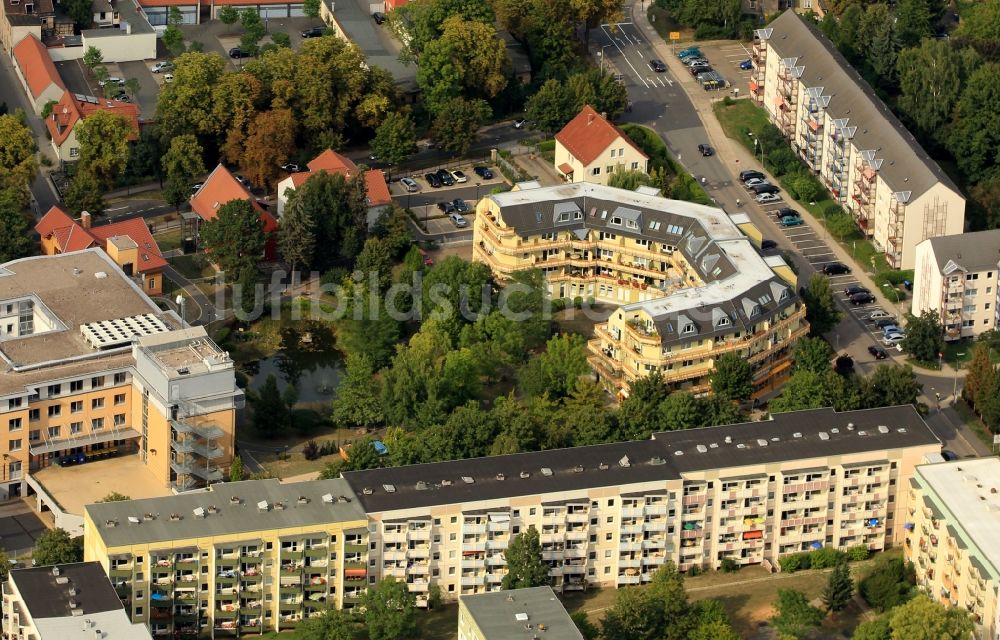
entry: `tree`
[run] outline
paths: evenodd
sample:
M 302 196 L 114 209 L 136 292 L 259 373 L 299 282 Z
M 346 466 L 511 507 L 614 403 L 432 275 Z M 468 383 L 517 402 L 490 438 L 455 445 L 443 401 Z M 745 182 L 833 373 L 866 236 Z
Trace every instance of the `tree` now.
M 259 42 L 264 36 L 266 31 L 260 15 L 257 10 L 248 8 L 240 11 L 240 22 L 244 30 L 241 36 L 240 45 L 241 49 L 248 52 L 252 55 L 256 54 Z
M 663 624 L 661 611 L 647 591 L 632 589 L 620 589 L 615 592 L 614 604 L 606 613 L 601 622 L 602 637 L 608 640 L 622 638 L 633 640 L 659 640 L 662 636 Z
M 860 51 L 865 52 L 865 60 L 867 65 L 874 73 L 878 79 L 891 85 L 895 83 L 896 75 L 896 60 L 899 49 L 899 45 L 895 23 L 887 4 L 870 4 L 864 11 L 863 18 L 859 26 L 859 39 Z
M 36 539 L 32 557 L 35 564 L 39 566 L 44 566 L 79 562 L 83 561 L 82 548 L 63 528 L 55 528 L 44 531 L 40 537 Z
M 123 173 L 127 165 L 129 153 L 129 139 L 137 135 L 127 117 L 100 110 L 95 112 L 77 124 L 75 130 L 80 148 L 80 165 L 93 175 L 104 188 L 109 188 L 114 184 L 115 178 Z
M 659 410 L 662 421 L 659 426 L 664 430 L 678 430 L 704 426 L 706 417 L 705 408 L 702 402 L 689 393 L 677 391 L 671 394 L 660 403 Z
M 932 35 L 932 22 L 940 16 L 932 15 L 930 3 L 926 0 L 899 0 L 896 4 L 895 11 L 896 31 L 900 47 L 904 49 L 918 45 L 922 39 Z
M 535 587 L 549 584 L 549 568 L 547 564 L 542 558 L 541 548 L 538 530 L 532 525 L 528 529 L 515 536 L 504 552 L 504 557 L 507 562 L 508 571 L 503 578 L 501 585 L 502 589 L 518 589 Z
M 963 81 L 973 70 L 966 67 L 974 65 L 977 60 L 973 59 L 966 63 L 962 54 L 947 41 L 929 38 L 922 41 L 919 46 L 904 49 L 900 52 L 897 64 L 900 87 L 898 107 L 913 124 L 918 134 L 926 139 L 941 138 L 938 131 L 950 121 L 953 109 L 961 94 Z M 907 0 L 911 2 L 920 2 L 923 0 Z
M 482 99 L 468 100 L 457 96 L 444 102 L 434 122 L 434 138 L 442 148 L 450 152 L 455 156 L 460 156 L 466 153 L 474 140 L 479 127 L 491 116 L 490 106 Z
M 376 130 L 375 136 L 371 144 L 373 152 L 382 160 L 392 166 L 396 166 L 416 151 L 416 134 L 414 122 L 409 115 L 396 112 L 389 112 Z
M 908 602 L 893 609 L 889 615 L 889 623 L 893 640 L 919 640 L 964 639 L 972 636 L 974 625 L 968 612 L 959 607 L 946 607 L 921 593 Z
M 355 271 L 364 274 L 363 283 L 369 283 L 375 281 L 379 291 L 370 292 L 370 296 L 380 294 L 388 288 L 392 280 L 393 259 L 387 243 L 380 239 L 372 237 L 366 240 L 355 262 Z
M 527 118 L 533 122 L 537 128 L 549 134 L 553 134 L 559 131 L 572 119 L 575 114 L 572 96 L 568 95 L 561 82 L 551 79 L 546 81 L 536 93 L 527 100 L 526 107 Z
M 291 208 L 302 207 L 316 224 L 316 245 L 327 249 L 315 255 L 311 267 L 323 270 L 335 265 L 352 265 L 356 256 L 362 248 L 366 227 L 367 204 L 365 198 L 364 176 L 360 172 L 349 180 L 338 174 L 330 174 L 323 171 L 313 175 L 298 189 L 287 191 L 286 216 Z
M 297 267 L 307 267 L 313 262 L 316 239 L 316 224 L 309 210 L 302 206 L 300 201 L 293 206 L 286 207 L 278 232 L 278 248 L 283 260 L 289 264 L 294 277 Z
M 752 378 L 753 374 L 752 369 L 748 362 L 733 352 L 728 352 L 715 359 L 714 366 L 710 379 L 712 392 L 720 399 L 734 401 L 747 400 L 753 392 Z
M 690 640 L 740 640 L 740 636 L 732 629 L 729 617 L 724 606 L 718 600 L 706 599 L 693 604 L 693 613 L 697 625 L 688 636 Z
M 89 29 L 92 24 L 94 12 L 92 4 L 90 0 L 69 0 L 66 6 L 67 13 L 73 20 L 79 30 Z
M 634 191 L 641 186 L 656 186 L 650 175 L 643 170 L 629 169 L 625 169 L 623 165 L 618 165 L 608 180 L 608 186 Z
M 937 310 L 926 310 L 918 317 L 911 315 L 907 315 L 907 334 L 902 343 L 903 350 L 920 362 L 931 363 L 937 360 L 944 347 L 943 330 Z
M 828 612 L 835 612 L 844 609 L 850 601 L 853 595 L 854 586 L 850 574 L 849 568 L 846 562 L 841 562 L 835 566 L 829 577 L 823 592 L 822 596 L 824 604 Z
M 883 556 L 876 559 L 875 564 L 859 583 L 859 592 L 868 604 L 880 612 L 888 611 L 908 600 L 915 581 L 915 574 L 912 563 L 907 562 L 901 558 L 892 558 Z
M 324 610 L 321 615 L 306 618 L 296 628 L 294 636 L 295 640 L 355 640 L 358 624 L 354 615 L 348 610 L 331 609 Z
M 912 368 L 908 365 L 899 366 L 879 365 L 874 372 L 867 380 L 867 385 L 862 388 L 862 404 L 867 408 L 916 404 L 916 400 L 922 389 L 922 384 L 918 381 Z
M 663 629 L 661 637 L 665 640 L 687 640 L 689 632 L 696 625 L 695 611 L 690 605 L 684 585 L 684 577 L 673 562 L 667 561 L 656 570 L 649 588 L 649 595 L 657 606 L 658 612 L 657 617 L 662 621 Z
M 586 612 L 582 611 L 577 611 L 570 616 L 574 624 L 584 640 L 599 640 L 601 634 L 599 627 L 590 622 Z
M 578 379 L 589 372 L 586 356 L 584 339 L 578 334 L 563 334 L 552 338 L 547 342 L 545 351 L 537 357 L 530 360 L 519 374 L 519 387 L 523 393 L 529 396 L 540 396 L 548 394 L 553 398 L 558 398 L 569 394 L 576 386 Z
M 85 66 L 92 71 L 98 66 L 103 63 L 103 52 L 98 48 L 91 45 L 86 50 L 82 59 Z
M 775 604 L 776 613 L 771 619 L 772 625 L 783 635 L 799 638 L 803 637 L 808 631 L 818 626 L 823 618 L 822 611 L 810 605 L 806 597 L 799 591 L 788 589 L 778 589 L 778 601 Z
M 973 406 L 977 406 L 979 390 L 992 388 L 991 380 L 996 374 L 991 358 L 991 348 L 985 343 L 979 342 L 973 347 L 962 392 L 964 398 Z
M 216 217 L 202 224 L 201 230 L 201 241 L 211 254 L 211 258 L 231 278 L 239 277 L 248 269 L 255 269 L 263 253 L 266 240 L 259 212 L 246 200 L 232 200 L 220 206 Z
M 0 262 L 6 262 L 30 255 L 35 246 L 29 235 L 29 224 L 18 203 L 18 198 L 12 190 L 2 190 L 0 194 Z
M 953 112 L 953 120 L 947 134 L 946 146 L 955 158 L 959 167 L 970 182 L 976 182 L 985 178 L 995 171 L 997 160 L 996 150 L 1000 147 L 1000 120 L 997 100 L 1000 100 L 1000 63 L 991 62 L 981 66 L 972 73 L 963 85 L 962 93 Z
M 104 210 L 101 185 L 91 172 L 78 165 L 78 169 L 64 195 L 64 203 L 72 215 L 78 215 L 83 211 L 87 211 L 94 215 L 100 215 Z
M 238 482 L 244 480 L 245 474 L 244 467 L 241 456 L 235 455 L 231 461 L 229 471 L 229 482 Z
M 621 3 L 617 0 L 571 0 L 571 4 L 579 20 L 583 23 L 584 41 L 584 50 L 589 49 L 589 41 L 590 31 L 598 27 L 602 24 L 609 23 L 613 24 L 619 22 L 622 14 Z
M 810 371 L 820 374 L 830 369 L 833 352 L 829 345 L 824 339 L 816 337 L 807 337 L 799 340 L 795 347 L 795 371 Z
M 123 501 L 127 501 L 131 500 L 130 496 L 125 495 L 117 492 L 111 492 L 96 502 L 105 503 Z
M 236 8 L 230 5 L 225 5 L 218 11 L 217 16 L 220 21 L 227 25 L 232 25 L 240 20 L 240 13 Z
M 333 400 L 331 418 L 335 425 L 344 425 L 369 427 L 379 424 L 384 420 L 376 386 L 373 380 L 375 368 L 371 358 L 366 354 L 348 352 L 345 363 L 345 373 L 340 382 Z
M 205 167 L 203 159 L 203 149 L 196 136 L 189 133 L 173 137 L 170 141 L 169 147 L 162 159 L 163 172 L 168 176 L 176 175 L 181 176 L 185 181 L 205 174 Z
M 810 333 L 814 336 L 820 336 L 831 330 L 841 320 L 841 313 L 836 306 L 829 280 L 824 275 L 816 273 L 812 275 L 802 297 L 806 307 L 806 317 L 810 325 Z
M 257 298 L 258 274 L 256 265 L 245 265 L 241 267 L 234 292 L 234 304 L 238 319 L 245 321 L 250 321 L 257 318 Z
M 885 615 L 876 618 L 864 621 L 855 629 L 852 640 L 892 640 L 891 631 L 889 624 L 889 616 Z
M 174 54 L 178 55 L 184 52 L 185 47 L 183 34 L 176 25 L 169 25 L 164 31 L 161 39 L 166 47 Z
M 416 81 L 423 91 L 426 104 L 431 112 L 439 115 L 452 98 L 495 98 L 507 85 L 507 70 L 510 64 L 505 43 L 497 34 L 494 24 L 476 21 L 465 21 L 461 15 L 451 15 L 441 25 L 441 36 L 427 43 L 419 58 Z
M 0 115 L 0 190 L 5 191 L 10 190 L 18 195 L 18 201 L 22 206 L 28 203 L 28 187 L 36 175 L 38 168 L 35 156 L 36 146 L 30 130 L 16 115 Z
M 258 115 L 251 124 L 240 160 L 240 167 L 247 174 L 250 181 L 257 186 L 265 186 L 274 184 L 280 168 L 275 159 L 287 157 L 294 152 L 297 124 L 291 109 L 273 109 Z
M 405 47 L 405 57 L 415 59 L 422 54 L 426 46 L 441 37 L 448 19 L 456 18 L 468 22 L 476 22 L 491 25 L 495 23 L 495 16 L 489 3 L 484 3 L 477 0 L 431 0 L 401 7 L 394 12 L 407 26 L 409 40 Z
M 370 640 L 402 640 L 418 637 L 418 631 L 415 618 L 415 597 L 408 589 L 407 585 L 390 576 L 382 579 L 373 587 L 369 587 L 362 599 L 365 624 Z
M 262 435 L 266 437 L 275 437 L 283 433 L 288 427 L 290 423 L 290 414 L 278 388 L 275 376 L 270 374 L 252 402 L 254 411 L 253 422 L 255 429 Z
M 320 0 L 304 0 L 303 5 L 303 11 L 306 16 L 309 17 L 315 18 L 319 16 L 320 8 Z
M 630 440 L 641 440 L 648 439 L 651 434 L 659 430 L 661 426 L 660 404 L 671 394 L 660 372 L 656 371 L 650 375 L 641 377 L 632 383 L 629 395 L 621 404 L 618 413 L 618 419 L 621 431 L 621 437 Z
M 173 82 L 163 87 L 159 94 L 156 115 L 160 137 L 168 141 L 179 135 L 192 134 L 199 136 L 220 136 L 230 129 L 232 122 L 231 118 L 221 119 L 215 111 L 215 93 L 224 76 L 225 62 L 217 54 L 186 53 L 174 59 Z
M 620 638 L 658 640 L 688 640 L 695 629 L 702 623 L 725 622 L 716 612 L 709 612 L 703 607 L 692 607 L 688 601 L 688 597 L 683 585 L 683 577 L 669 560 L 656 571 L 651 584 L 647 590 L 622 589 L 616 592 L 614 605 L 608 610 L 602 623 L 603 638 Z
M 0 581 L 6 582 L 8 576 L 10 571 L 13 567 L 13 563 L 5 550 L 0 549 Z
M 191 190 L 188 182 L 182 175 L 175 174 L 168 176 L 163 191 L 163 199 L 169 204 L 175 207 L 175 211 L 179 211 L 180 206 L 190 200 Z
M 1000 41 L 1000 4 L 994 0 L 987 0 L 963 10 L 959 27 L 957 31 L 957 35 L 965 36 L 975 41 Z

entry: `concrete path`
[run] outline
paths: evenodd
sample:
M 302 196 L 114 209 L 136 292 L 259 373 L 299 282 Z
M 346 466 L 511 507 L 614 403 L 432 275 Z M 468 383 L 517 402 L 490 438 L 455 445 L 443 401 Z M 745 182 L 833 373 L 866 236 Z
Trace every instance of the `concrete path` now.
M 168 264 L 163 271 L 164 276 L 184 291 L 188 300 L 185 320 L 192 325 L 206 325 L 219 318 L 217 311 L 206 295 L 192 282 L 180 273 L 172 266 Z M 191 302 L 194 302 L 193 308 Z

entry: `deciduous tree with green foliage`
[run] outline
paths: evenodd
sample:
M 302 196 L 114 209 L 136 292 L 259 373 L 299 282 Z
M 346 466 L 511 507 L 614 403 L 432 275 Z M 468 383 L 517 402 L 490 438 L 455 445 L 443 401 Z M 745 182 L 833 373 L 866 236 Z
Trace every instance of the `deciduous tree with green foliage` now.
M 467 99 L 460 97 L 455 97 L 442 102 L 433 126 L 434 138 L 440 147 L 457 157 L 465 154 L 473 143 L 479 128 L 491 116 L 491 109 L 488 103 L 481 99 Z
M 906 337 L 901 344 L 902 349 L 918 361 L 928 363 L 933 363 L 937 361 L 944 348 L 943 330 L 938 312 L 934 310 L 926 310 L 919 316 L 907 315 L 907 330 Z
M 942 128 L 949 123 L 955 106 L 961 95 L 963 83 L 978 65 L 979 59 L 973 48 L 957 49 L 949 41 L 929 38 L 924 40 L 918 46 L 902 49 L 897 62 L 900 87 L 898 106 L 907 119 L 912 123 L 917 133 L 926 139 L 944 140 Z
M 288 197 L 286 211 L 291 207 L 301 207 L 314 221 L 316 228 L 316 246 L 324 247 L 324 251 L 315 253 L 312 267 L 323 271 L 335 265 L 352 265 L 364 242 L 367 210 L 364 178 L 360 171 L 356 176 L 346 179 L 340 174 L 330 174 L 324 171 L 313 175 L 301 186 L 293 191 L 285 192 Z
M 246 269 L 255 269 L 261 259 L 266 241 L 260 214 L 247 200 L 230 200 L 219 208 L 216 217 L 202 224 L 200 236 L 202 243 L 211 254 L 211 258 L 231 280 L 238 278 Z
M 78 165 L 77 171 L 63 197 L 63 201 L 69 211 L 73 215 L 78 215 L 83 211 L 87 211 L 96 216 L 104 213 L 103 191 L 100 183 L 89 170 L 84 169 Z
M 824 373 L 830 369 L 833 352 L 830 346 L 824 339 L 817 337 L 807 337 L 801 339 L 796 343 L 794 352 L 795 360 L 795 371 L 811 371 L 818 374 Z
M 803 295 L 803 300 L 806 306 L 806 317 L 810 325 L 810 334 L 816 336 L 821 336 L 833 328 L 840 320 L 842 315 L 836 305 L 829 280 L 826 276 L 817 273 L 812 275 Z
M 32 557 L 35 564 L 39 566 L 45 566 L 78 562 L 83 561 L 82 542 L 82 537 L 75 539 L 70 537 L 67 531 L 58 527 L 44 531 L 40 537 L 36 539 Z
M 993 388 L 992 379 L 997 375 L 996 370 L 991 360 L 991 350 L 988 344 L 979 341 L 972 349 L 970 362 L 967 369 L 967 373 L 962 392 L 963 396 L 974 408 L 977 404 L 980 390 Z
M 530 396 L 541 396 L 548 393 L 551 398 L 559 398 L 569 394 L 575 387 L 580 377 L 588 374 L 590 370 L 586 360 L 585 341 L 579 334 L 562 334 L 552 338 L 547 342 L 545 351 L 528 362 L 519 374 L 519 387 L 522 392 Z
M 535 526 L 531 525 L 513 538 L 504 552 L 504 557 L 507 563 L 507 571 L 502 580 L 501 589 L 520 589 L 546 585 L 550 582 L 548 565 L 542 558 L 542 554 L 539 533 Z
M 956 105 L 947 136 L 946 146 L 955 158 L 959 167 L 970 182 L 976 182 L 995 174 L 997 163 L 996 151 L 1000 146 L 1000 119 L 997 115 L 1000 96 L 1000 63 L 991 62 L 978 67 L 964 83 L 962 93 Z
M 30 130 L 16 115 L 5 114 L 0 116 L 0 190 L 17 194 L 19 204 L 26 205 L 28 201 L 28 187 L 37 174 L 38 168 L 35 156 L 36 146 Z
M 232 25 L 240 20 L 240 14 L 238 10 L 231 5 L 225 5 L 218 11 L 217 16 L 220 21 L 227 25 Z
M 371 147 L 376 156 L 391 166 L 396 166 L 417 151 L 415 125 L 411 117 L 407 114 L 393 111 L 387 114 L 376 130 L 375 138 L 372 140 Z
M 82 59 L 85 66 L 89 69 L 93 71 L 94 68 L 103 63 L 103 52 L 98 48 L 91 45 L 86 50 Z
M 230 482 L 238 482 L 244 480 L 245 472 L 241 456 L 235 455 L 231 461 L 229 469 L 228 478 Z
M 876 559 L 874 564 L 865 576 L 859 583 L 859 592 L 869 605 L 881 612 L 887 611 L 903 603 L 909 599 L 915 582 L 915 572 L 912 564 L 901 558 L 884 556 Z
M 715 359 L 714 367 L 710 375 L 710 381 L 712 392 L 721 399 L 732 401 L 742 401 L 749 398 L 753 390 L 752 380 L 753 374 L 752 369 L 748 362 L 733 352 L 728 352 Z
M 362 597 L 362 604 L 365 626 L 369 640 L 403 640 L 419 637 L 415 617 L 415 597 L 409 590 L 405 582 L 396 581 L 392 576 L 381 579 L 374 587 L 369 587 Z
M 896 24 L 887 4 L 876 4 L 869 4 L 864 12 L 859 28 L 858 34 L 860 50 L 865 52 L 865 63 L 879 81 L 894 85 L 896 81 L 896 62 L 899 49 L 899 43 Z
M 167 176 L 178 175 L 184 179 L 189 180 L 205 174 L 205 167 L 203 157 L 203 149 L 197 137 L 192 134 L 182 134 L 171 139 L 169 147 L 161 160 L 164 172 Z
M 933 600 L 925 594 L 919 594 L 908 602 L 893 609 L 888 616 L 893 639 L 918 640 L 965 639 L 972 636 L 974 627 L 970 614 L 960 607 L 947 607 Z
M 89 29 L 93 22 L 94 10 L 91 0 L 69 0 L 65 6 L 66 12 L 73 20 L 79 30 Z
M 771 619 L 771 624 L 781 635 L 796 638 L 801 638 L 814 628 L 818 627 L 823 617 L 823 613 L 817 608 L 810 605 L 805 595 L 798 591 L 789 589 L 778 589 L 778 601 L 775 604 L 776 613 Z
M 345 363 L 345 373 L 340 382 L 332 406 L 332 421 L 339 426 L 352 426 L 371 427 L 383 422 L 383 413 L 374 378 L 375 368 L 369 355 L 348 352 Z
M 296 201 L 295 205 L 286 207 L 278 232 L 278 246 L 281 257 L 289 265 L 294 277 L 297 267 L 307 267 L 313 263 L 316 240 L 316 225 L 309 210 L 302 206 L 301 201 Z
M 0 262 L 6 262 L 30 255 L 35 246 L 29 235 L 29 226 L 28 221 L 19 204 L 17 194 L 9 189 L 0 191 Z
M 359 623 L 351 610 L 330 609 L 324 610 L 321 615 L 307 617 L 296 628 L 294 634 L 294 640 L 357 640 Z
M 440 36 L 426 44 L 420 56 L 417 69 L 416 82 L 421 87 L 428 110 L 439 116 L 453 98 L 478 99 L 490 99 L 495 97 L 505 88 L 510 64 L 505 43 L 498 35 L 492 23 L 465 20 L 459 14 L 448 18 L 442 23 Z

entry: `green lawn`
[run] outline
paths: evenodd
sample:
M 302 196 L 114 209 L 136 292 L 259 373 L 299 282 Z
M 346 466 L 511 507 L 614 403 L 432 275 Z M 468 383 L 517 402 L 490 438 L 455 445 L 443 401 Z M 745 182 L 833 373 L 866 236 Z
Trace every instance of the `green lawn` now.
M 964 422 L 976 436 L 986 445 L 992 449 L 993 445 L 993 434 L 985 426 L 969 405 L 964 400 L 960 400 L 954 404 L 954 408 Z
M 197 279 L 211 277 L 215 275 L 215 271 L 206 258 L 200 254 L 194 254 L 175 257 L 169 260 L 174 268 L 188 279 Z
M 165 252 L 180 248 L 181 244 L 182 236 L 181 228 L 178 226 L 155 234 L 154 237 L 161 252 Z

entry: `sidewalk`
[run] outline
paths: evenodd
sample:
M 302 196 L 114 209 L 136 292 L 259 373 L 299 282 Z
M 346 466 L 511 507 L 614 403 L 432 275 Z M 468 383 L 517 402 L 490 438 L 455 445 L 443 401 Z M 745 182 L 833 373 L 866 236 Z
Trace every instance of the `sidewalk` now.
M 536 180 L 543 186 L 554 186 L 563 184 L 564 182 L 550 162 L 539 154 L 535 153 L 513 155 L 511 158 L 514 164 L 518 165 L 524 172 L 535 177 Z

